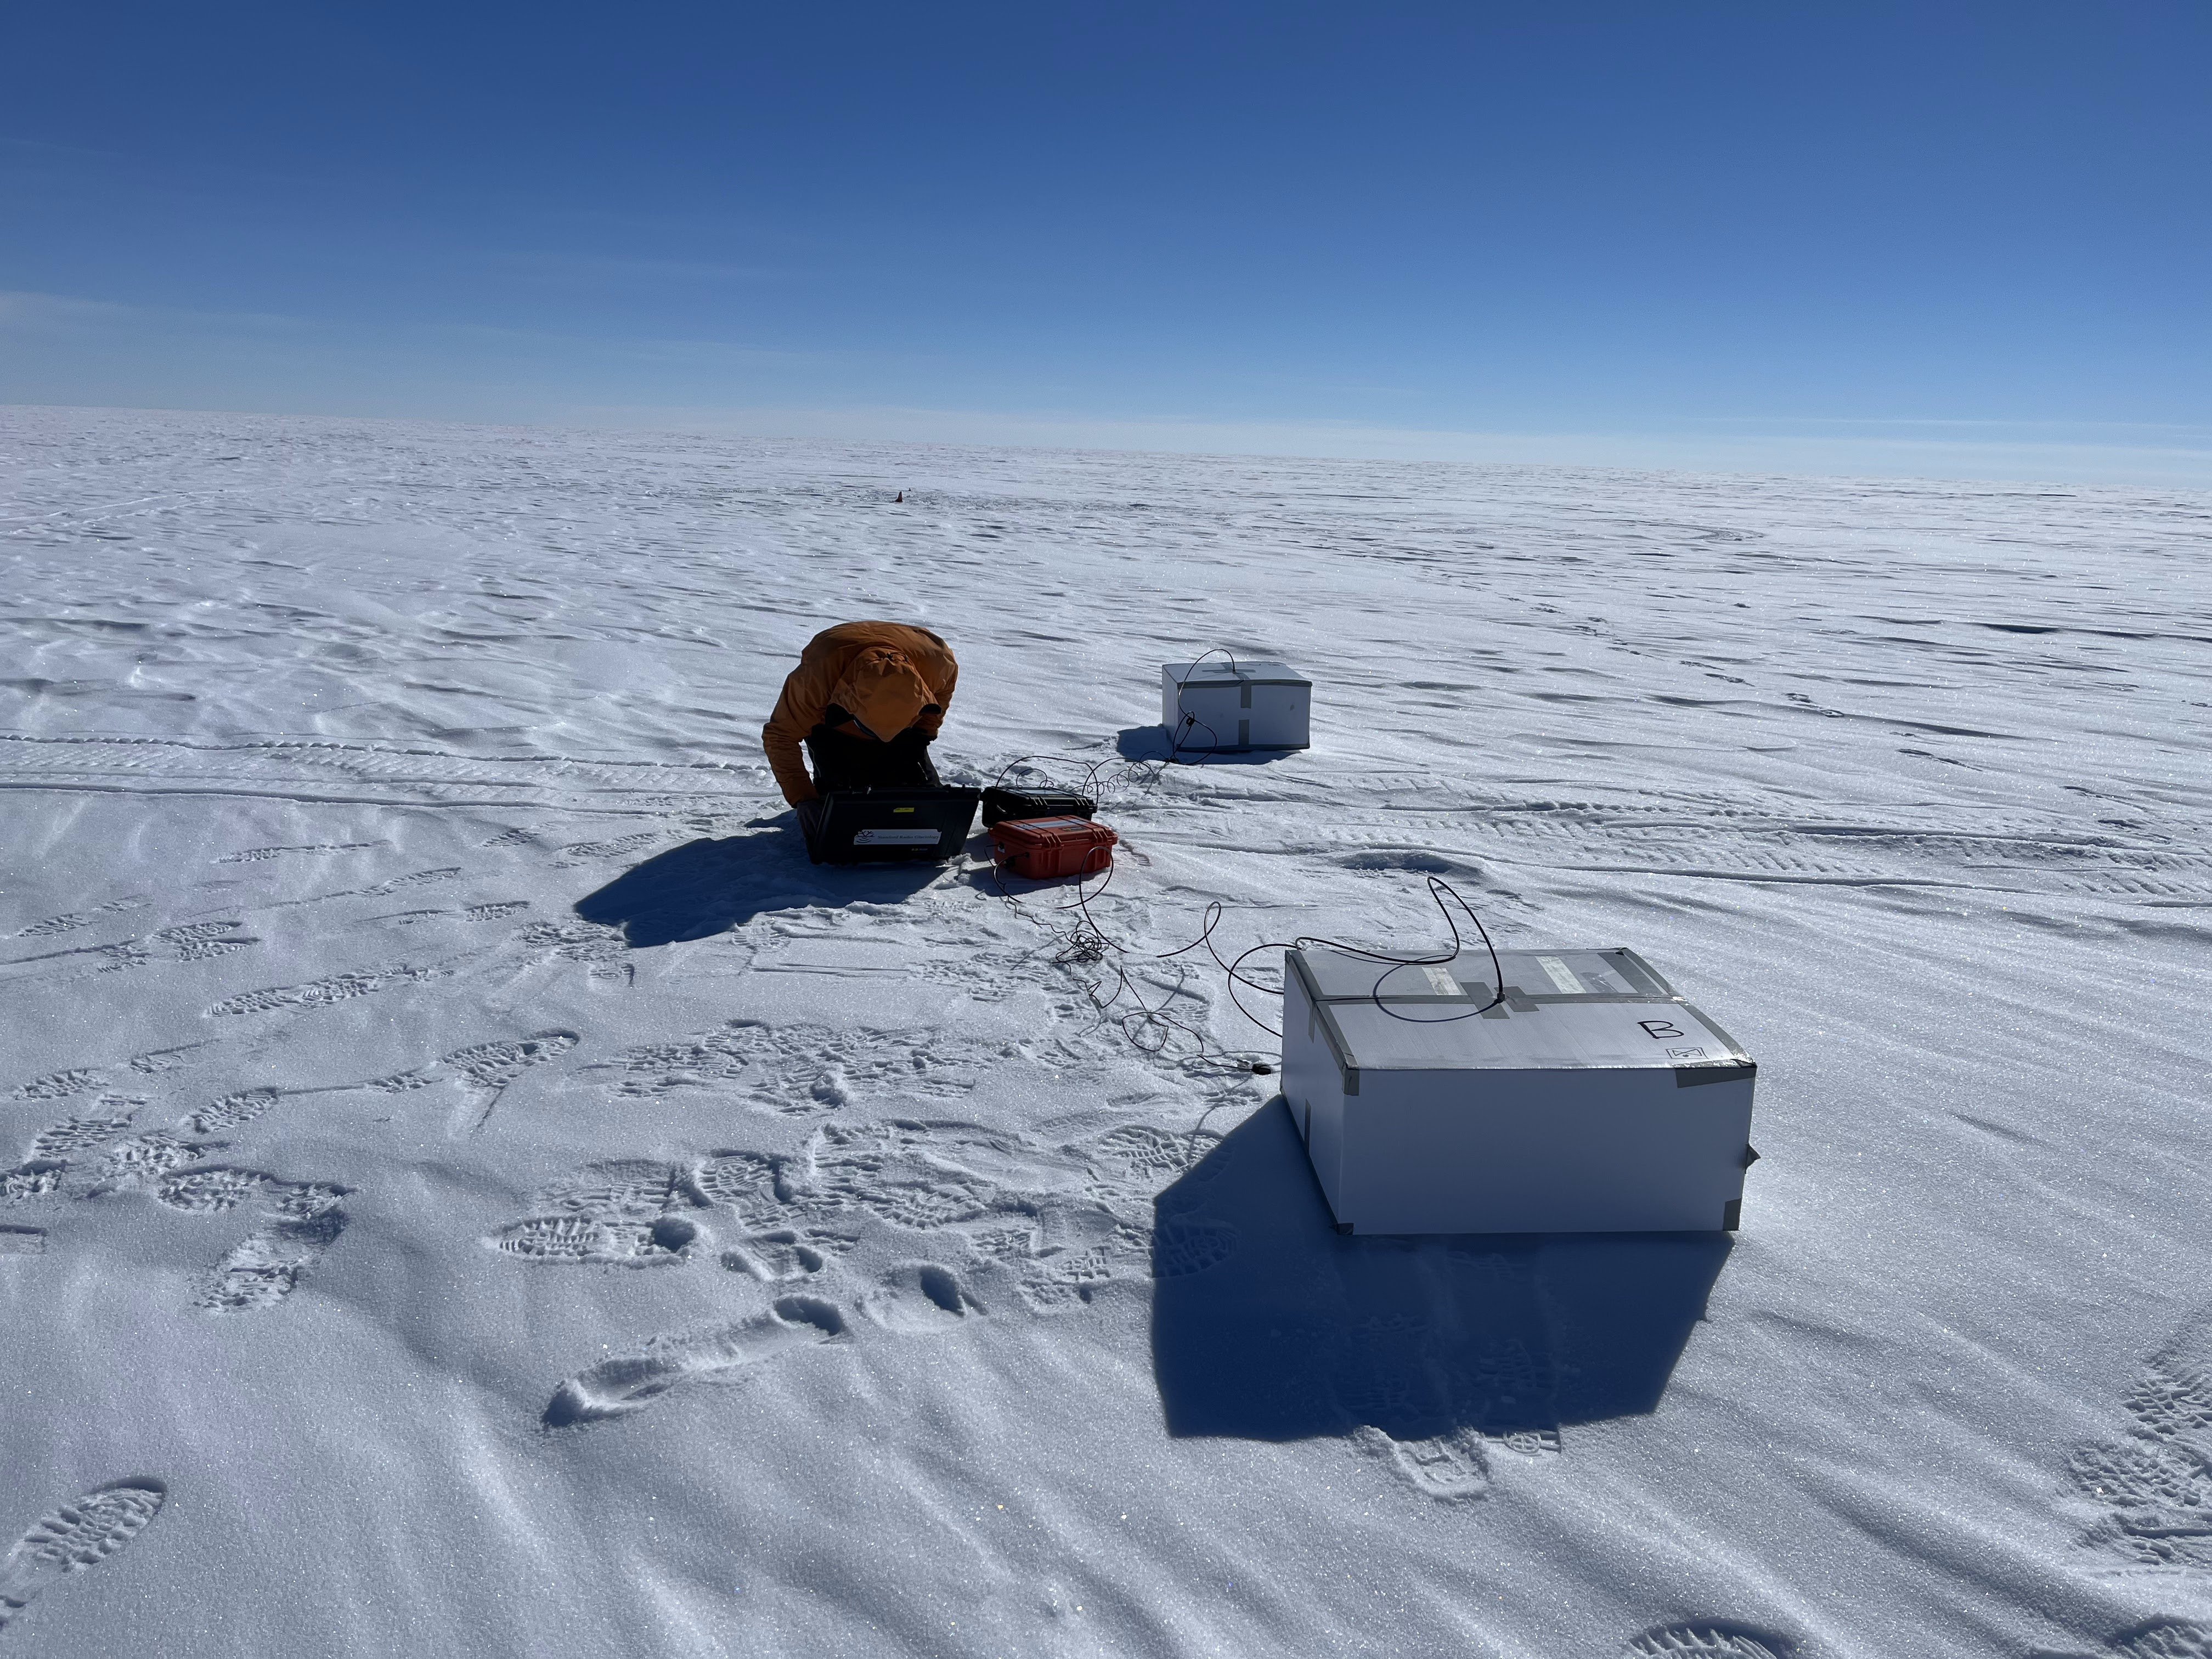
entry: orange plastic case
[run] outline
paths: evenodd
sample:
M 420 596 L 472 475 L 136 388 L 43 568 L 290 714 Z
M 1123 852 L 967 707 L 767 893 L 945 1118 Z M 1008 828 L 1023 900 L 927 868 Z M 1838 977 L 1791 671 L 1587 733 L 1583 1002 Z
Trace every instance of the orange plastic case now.
M 1037 880 L 1097 872 L 1109 866 L 1119 836 L 1105 824 L 1073 816 L 1003 820 L 989 828 L 997 864 L 1019 875 Z

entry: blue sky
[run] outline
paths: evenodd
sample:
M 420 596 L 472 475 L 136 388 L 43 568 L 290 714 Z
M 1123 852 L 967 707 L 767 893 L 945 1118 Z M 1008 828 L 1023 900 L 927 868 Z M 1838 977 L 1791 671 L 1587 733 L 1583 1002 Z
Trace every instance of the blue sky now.
M 1756 3 L 814 5 L 102 5 L 15 9 L 0 80 L 0 400 L 689 427 L 769 434 L 2212 483 L 2212 7 L 2194 0 Z

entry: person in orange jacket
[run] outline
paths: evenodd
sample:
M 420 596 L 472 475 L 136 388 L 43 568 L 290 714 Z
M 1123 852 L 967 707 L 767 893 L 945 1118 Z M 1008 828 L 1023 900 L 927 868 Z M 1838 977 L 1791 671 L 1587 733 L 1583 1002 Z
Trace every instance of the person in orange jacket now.
M 957 681 L 957 662 L 942 638 L 923 627 L 880 621 L 844 623 L 817 634 L 805 647 L 763 732 L 763 743 L 777 782 L 787 801 L 797 807 L 833 790 L 881 787 L 937 786 L 939 780 L 927 750 L 939 730 Z M 802 742 L 814 769 L 811 777 L 801 753 Z

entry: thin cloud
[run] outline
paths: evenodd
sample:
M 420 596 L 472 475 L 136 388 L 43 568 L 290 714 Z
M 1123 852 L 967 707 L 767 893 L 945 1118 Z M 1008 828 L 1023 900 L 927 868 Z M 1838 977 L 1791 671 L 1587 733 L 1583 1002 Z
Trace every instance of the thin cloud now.
M 61 329 L 119 321 L 133 314 L 133 307 L 76 297 L 24 291 L 0 290 L 0 327 L 26 331 Z
M 547 280 L 596 285 L 775 282 L 790 279 L 798 273 L 772 267 L 698 260 L 634 258 L 533 251 L 496 252 L 482 256 L 487 265 Z
M 201 311 L 179 307 L 137 305 L 79 296 L 29 291 L 0 290 L 0 326 L 27 331 L 52 331 L 152 326 L 216 328 L 259 332 L 303 330 L 315 325 L 307 319 L 275 313 Z
M 944 361 L 937 357 L 872 351 L 791 350 L 714 339 L 617 335 L 599 336 L 476 323 L 429 323 L 369 330 L 332 320 L 271 313 L 210 311 L 125 303 L 88 297 L 0 289 L 0 329 L 54 332 L 64 331 L 212 336 L 276 333 L 318 336 L 331 349 L 412 350 L 435 354 L 460 341 L 541 354 L 559 351 L 691 364 L 711 358 L 729 366 L 929 365 Z

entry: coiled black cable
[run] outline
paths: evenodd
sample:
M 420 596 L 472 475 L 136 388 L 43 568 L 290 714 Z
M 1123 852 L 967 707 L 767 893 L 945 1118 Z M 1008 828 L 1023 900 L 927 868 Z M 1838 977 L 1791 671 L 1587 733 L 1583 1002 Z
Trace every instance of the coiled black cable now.
M 1043 919 L 1006 885 L 1004 866 L 994 860 L 994 881 L 1007 906 L 1050 933 L 1057 948 L 1051 960 L 1066 968 L 1101 964 L 1104 971 L 1081 988 L 1100 1018 L 1115 1025 L 1139 1052 L 1159 1056 L 1181 1036 L 1193 1046 L 1182 1066 L 1199 1076 L 1224 1077 L 1270 1074 L 1274 1067 L 1266 1061 L 1238 1057 L 1218 1046 L 1206 1030 L 1167 1012 L 1174 998 L 1186 993 L 1182 977 L 1155 1003 L 1150 1000 L 1131 975 L 1128 950 L 1092 915 L 1090 906 L 1111 884 L 1115 866 L 1109 863 L 1095 885 L 1078 881 L 1072 902 L 1053 907 L 1049 914 L 1073 915 L 1067 923 Z
M 1443 878 L 1431 875 L 1426 878 L 1430 896 L 1437 904 L 1452 934 L 1452 949 L 1440 956 L 1402 957 L 1320 936 L 1300 935 L 1289 941 L 1267 941 L 1248 948 L 1231 962 L 1224 962 L 1211 939 L 1224 909 L 1218 901 L 1209 903 L 1203 928 L 1197 939 L 1167 956 L 1175 956 L 1202 945 L 1228 977 L 1231 999 L 1246 1018 L 1279 1038 L 1283 1034 L 1246 1008 L 1236 992 L 1238 985 L 1278 995 L 1280 987 L 1269 987 L 1241 974 L 1243 962 L 1258 951 L 1273 948 L 1297 949 L 1319 945 L 1359 959 L 1389 963 L 1370 988 L 1370 995 L 1376 1006 L 1387 1016 L 1408 1023 L 1437 1024 L 1475 1017 L 1499 1006 L 1506 999 L 1502 965 L 1486 927 L 1466 898 Z M 1390 975 L 1403 967 L 1439 966 L 1457 960 L 1465 943 L 1446 900 L 1447 896 L 1465 914 L 1489 954 L 1493 969 L 1494 993 L 1491 1000 L 1478 1007 L 1435 1019 L 1417 1018 L 1397 1012 L 1382 1000 L 1382 988 Z

